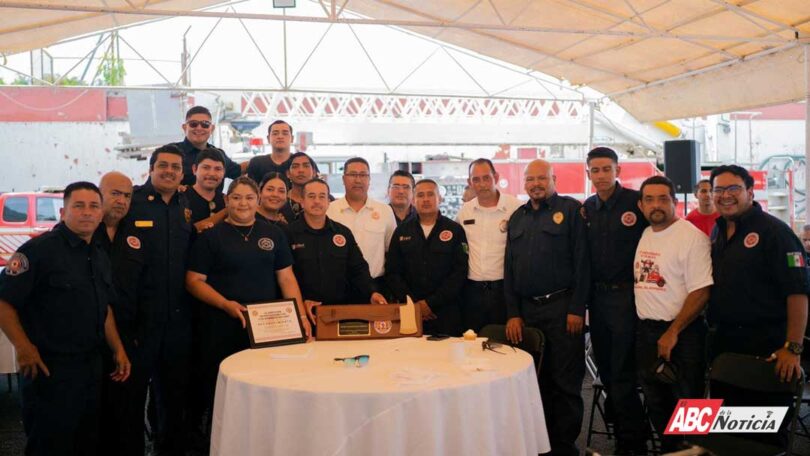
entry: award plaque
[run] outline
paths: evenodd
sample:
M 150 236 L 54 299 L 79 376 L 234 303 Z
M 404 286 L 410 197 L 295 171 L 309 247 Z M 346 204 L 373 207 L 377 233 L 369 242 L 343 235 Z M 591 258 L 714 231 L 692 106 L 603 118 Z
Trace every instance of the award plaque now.
M 301 321 L 301 317 L 295 299 L 280 300 L 258 303 L 246 304 L 247 311 L 244 312 L 246 319 L 251 348 L 260 348 L 274 346 L 303 343 L 307 340 Z

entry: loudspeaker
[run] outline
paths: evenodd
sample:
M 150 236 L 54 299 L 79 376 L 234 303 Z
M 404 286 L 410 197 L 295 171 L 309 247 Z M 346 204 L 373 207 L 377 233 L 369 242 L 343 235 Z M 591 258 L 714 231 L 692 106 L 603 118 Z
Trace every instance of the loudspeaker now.
M 673 140 L 664 142 L 664 173 L 674 184 L 676 192 L 680 194 L 687 193 L 691 193 L 700 178 L 700 164 L 699 143 L 694 140 Z

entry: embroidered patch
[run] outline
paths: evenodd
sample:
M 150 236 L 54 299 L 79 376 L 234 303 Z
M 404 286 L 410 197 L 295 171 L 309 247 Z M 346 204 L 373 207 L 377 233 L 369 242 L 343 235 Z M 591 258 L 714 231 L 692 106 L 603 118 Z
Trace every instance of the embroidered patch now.
M 147 198 L 148 202 L 149 200 L 150 202 L 155 200 L 155 199 L 154 195 L 148 195 Z
M 263 250 L 270 251 L 274 248 L 274 243 L 272 239 L 268 237 L 263 237 L 258 240 L 258 247 Z
M 346 239 L 343 235 L 337 234 L 333 236 L 333 241 L 334 245 L 338 247 L 342 247 L 346 245 Z
M 184 211 L 184 216 L 187 223 L 189 223 L 191 222 L 192 212 L 189 208 L 185 208 Z
M 132 249 L 139 250 L 141 247 L 141 243 L 140 239 L 135 236 L 128 236 L 126 239 L 127 243 Z
M 16 276 L 26 272 L 29 268 L 29 262 L 25 254 L 17 252 L 11 256 L 6 265 L 5 270 L 6 275 L 11 276 Z
M 469 247 L 467 243 L 465 242 L 462 243 L 462 248 L 465 254 L 469 254 Z
M 499 224 L 499 231 L 502 233 L 506 233 L 508 229 L 508 220 L 504 219 Z
M 400 236 L 399 239 L 400 242 L 407 241 L 411 240 L 411 236 Z
M 375 321 L 373 326 L 375 331 L 379 334 L 386 334 L 390 332 L 393 326 L 391 321 Z
M 795 268 L 802 268 L 806 266 L 805 258 L 803 252 L 788 252 L 787 255 L 788 267 Z
M 291 244 L 291 250 L 293 250 L 300 249 L 305 247 L 305 245 L 306 244 L 302 243 Z
M 439 239 L 444 242 L 446 242 L 450 241 L 453 237 L 453 233 L 449 230 L 444 230 L 439 234 Z
M 755 247 L 758 243 L 759 241 L 759 237 L 758 233 L 749 233 L 744 239 L 744 246 L 747 248 L 751 248 Z
M 142 228 L 150 228 L 154 226 L 154 222 L 151 220 L 136 220 L 134 223 L 135 227 Z
M 635 213 L 631 211 L 626 211 L 628 212 L 623 213 L 621 217 L 621 221 L 623 225 L 629 227 L 634 226 L 637 222 L 637 217 Z
M 371 218 L 374 220 L 378 220 L 380 219 L 380 215 L 379 212 L 374 211 L 371 215 Z
M 554 213 L 552 218 L 555 224 L 561 224 L 564 220 L 564 214 L 561 212 L 558 212 Z

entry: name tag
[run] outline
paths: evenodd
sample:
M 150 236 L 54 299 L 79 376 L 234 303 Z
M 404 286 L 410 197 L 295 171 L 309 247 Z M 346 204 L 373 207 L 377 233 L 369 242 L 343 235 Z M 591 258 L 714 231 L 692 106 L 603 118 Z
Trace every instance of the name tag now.
M 470 219 L 466 220 L 463 220 L 463 225 L 471 225 L 475 224 L 475 219 Z
M 154 224 L 155 223 L 151 220 L 136 220 L 135 223 L 135 227 L 142 228 L 152 228 Z

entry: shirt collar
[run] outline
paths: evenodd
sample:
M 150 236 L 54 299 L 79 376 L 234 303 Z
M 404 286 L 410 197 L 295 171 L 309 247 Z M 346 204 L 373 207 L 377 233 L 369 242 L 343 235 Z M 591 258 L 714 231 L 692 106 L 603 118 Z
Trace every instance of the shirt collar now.
M 156 191 L 150 179 L 142 187 L 147 193 L 147 201 L 153 202 L 158 201 L 162 202 L 162 195 Z M 179 197 L 180 193 L 179 191 L 175 191 L 169 203 L 176 201 Z M 149 196 L 154 197 L 149 201 Z
M 559 199 L 558 193 L 555 191 L 553 194 L 542 201 L 538 210 L 542 210 L 545 208 L 552 209 L 556 206 Z M 529 212 L 535 211 L 532 205 L 531 197 L 524 205 L 525 210 Z
M 612 209 L 615 205 L 619 197 L 619 194 L 623 191 L 623 187 L 617 182 L 616 182 L 614 190 L 610 197 L 604 202 L 599 197 L 597 193 L 596 198 L 596 209 L 600 211 L 602 207 L 607 207 L 607 209 Z
M 185 139 L 181 142 L 182 148 L 183 150 L 190 153 L 196 153 L 202 150 L 200 149 L 199 149 L 191 143 L 188 139 L 189 138 L 183 138 Z M 205 148 L 211 148 L 215 147 L 211 144 L 207 143 Z
M 737 219 L 735 223 L 736 225 L 735 232 L 739 231 L 739 227 L 748 223 L 754 218 L 758 216 L 763 212 L 761 205 L 757 201 L 753 201 L 751 207 Z M 721 230 L 720 232 L 724 233 L 727 226 L 727 221 L 724 217 L 720 216 L 716 219 L 716 223 Z
M 80 245 L 87 245 L 87 243 L 71 230 L 70 230 L 63 221 L 54 226 L 53 230 L 63 236 L 68 242 L 70 246 L 75 248 Z
M 340 212 L 344 211 L 348 209 L 353 210 L 349 204 L 347 199 L 344 195 L 344 197 L 331 203 L 332 204 L 337 204 Z M 364 205 L 358 213 L 364 210 L 375 210 L 371 207 L 372 199 L 368 196 Z
M 504 212 L 508 210 L 507 205 L 506 199 L 500 191 L 496 190 L 498 194 L 498 202 L 494 207 L 496 210 Z M 472 206 L 474 210 L 477 209 L 485 210 L 491 208 L 486 208 L 480 205 L 478 198 L 478 196 L 472 200 Z

